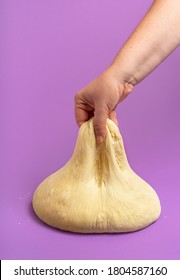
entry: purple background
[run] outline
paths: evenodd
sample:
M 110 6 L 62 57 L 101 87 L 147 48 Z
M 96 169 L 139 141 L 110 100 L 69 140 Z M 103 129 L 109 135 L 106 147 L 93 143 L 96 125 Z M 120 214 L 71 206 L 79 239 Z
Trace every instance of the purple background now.
M 32 195 L 39 183 L 50 174 L 62 167 L 72 154 L 77 136 L 78 130 L 74 117 L 74 94 L 104 70 L 109 64 L 153 1 L 135 0 L 93 0 L 89 1 L 79 0 L 33 0 L 29 1 L 19 0 L 0 0 L 0 151 L 0 184 L 1 188 L 0 205 L 1 220 L 0 239 L 0 259 L 180 259 L 180 171 L 180 129 L 179 125 L 180 115 L 180 81 L 179 77 L 180 69 L 180 49 L 176 50 L 165 62 L 135 88 L 132 93 L 117 109 L 119 124 L 124 140 L 127 154 L 130 164 L 135 171 L 155 188 L 160 198 L 162 206 L 162 213 L 160 219 L 150 227 L 138 232 L 126 234 L 108 234 L 90 235 L 68 233 L 48 227 L 35 217 L 31 205 Z

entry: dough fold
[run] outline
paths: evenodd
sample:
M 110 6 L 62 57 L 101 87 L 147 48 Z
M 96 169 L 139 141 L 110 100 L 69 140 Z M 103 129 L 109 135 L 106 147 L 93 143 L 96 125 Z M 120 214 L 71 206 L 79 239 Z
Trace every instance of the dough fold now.
M 65 166 L 45 179 L 38 187 L 35 192 L 33 198 L 33 207 L 35 212 L 40 219 L 49 225 L 53 227 L 68 231 L 85 233 L 124 232 L 128 232 L 138 230 L 146 227 L 157 220 L 160 214 L 161 209 L 159 200 L 157 195 L 153 188 L 135 173 L 131 168 L 128 163 L 123 145 L 123 141 L 118 128 L 111 120 L 107 120 L 107 137 L 101 145 L 96 144 L 92 119 L 82 125 L 79 131 L 77 142 L 72 156 Z

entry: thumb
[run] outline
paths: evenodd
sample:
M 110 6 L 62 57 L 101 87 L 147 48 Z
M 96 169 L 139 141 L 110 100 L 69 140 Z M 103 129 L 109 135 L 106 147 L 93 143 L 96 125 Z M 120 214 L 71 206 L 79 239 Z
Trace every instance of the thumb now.
M 94 130 L 97 144 L 101 144 L 106 136 L 106 122 L 108 117 L 108 113 L 106 109 L 105 108 L 103 109 L 101 104 L 101 108 L 100 109 L 96 109 L 95 107 L 94 119 L 93 117 Z

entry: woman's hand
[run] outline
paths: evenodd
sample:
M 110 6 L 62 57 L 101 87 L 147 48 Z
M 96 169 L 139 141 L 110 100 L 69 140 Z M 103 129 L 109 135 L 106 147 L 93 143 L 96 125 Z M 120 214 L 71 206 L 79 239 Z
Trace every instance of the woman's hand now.
M 94 125 L 94 129 L 97 143 L 102 143 L 106 135 L 106 123 L 108 117 L 117 124 L 117 121 L 115 109 L 118 103 L 124 99 L 127 95 L 132 90 L 133 86 L 129 84 L 125 83 L 124 84 L 119 82 L 119 79 L 116 79 L 112 69 L 110 67 L 93 81 L 85 87 L 78 92 L 75 96 L 75 115 L 77 124 L 80 126 L 89 119 L 94 116 L 93 121 Z

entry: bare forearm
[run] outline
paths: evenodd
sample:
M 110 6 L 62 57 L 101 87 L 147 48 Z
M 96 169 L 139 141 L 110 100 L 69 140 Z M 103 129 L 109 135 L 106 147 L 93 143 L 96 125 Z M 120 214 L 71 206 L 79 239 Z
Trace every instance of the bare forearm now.
M 135 85 L 143 79 L 161 63 L 180 43 L 180 0 L 156 0 L 153 4 L 148 12 L 122 48 L 114 60 L 110 68 L 113 69 L 114 74 L 122 83 L 126 82 Z
M 115 108 L 132 90 L 134 85 L 135 85 L 143 79 L 161 63 L 180 43 L 180 0 L 156 0 L 146 15 L 135 30 L 121 49 L 111 65 L 99 76 L 76 94 L 75 99 L 75 110 L 76 120 L 79 126 L 93 116 L 94 129 L 97 141 L 97 143 L 102 143 L 102 142 L 106 135 L 106 121 L 108 117 L 116 123 L 117 123 Z

